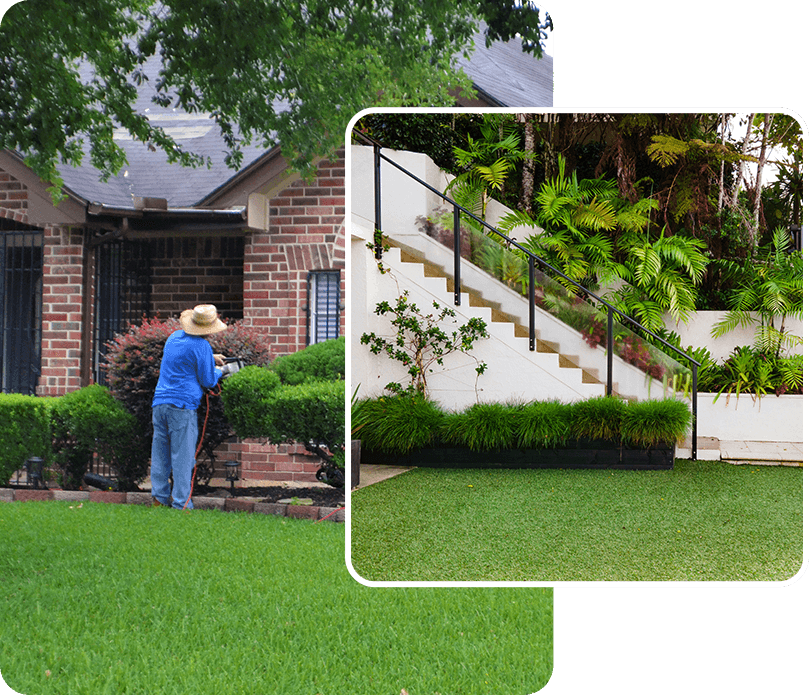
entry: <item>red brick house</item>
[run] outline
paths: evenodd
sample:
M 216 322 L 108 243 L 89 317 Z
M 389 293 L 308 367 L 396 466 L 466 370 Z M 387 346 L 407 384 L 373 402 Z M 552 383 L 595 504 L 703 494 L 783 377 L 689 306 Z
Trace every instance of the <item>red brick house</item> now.
M 0 262 L 3 309 L 0 319 L 0 377 L 3 391 L 57 396 L 103 379 L 98 359 L 111 336 L 143 315 L 169 317 L 198 302 L 214 302 L 226 318 L 239 319 L 267 334 L 274 356 L 297 351 L 314 342 L 344 334 L 345 258 L 344 221 L 344 160 L 321 161 L 315 180 L 306 183 L 290 173 L 277 148 L 264 154 L 193 207 L 169 207 L 166 198 L 135 198 L 131 207 L 97 203 L 67 187 L 68 198 L 54 209 L 45 187 L 12 152 L 0 152 Z M 239 443 L 230 454 L 241 456 L 243 478 L 292 479 L 311 477 L 320 465 L 306 452 Z
M 244 148 L 245 167 L 236 173 L 224 167 L 222 139 L 206 114 L 189 114 L 155 106 L 145 95 L 137 108 L 193 152 L 212 157 L 211 168 L 185 169 L 167 163 L 165 154 L 131 141 L 124 130 L 115 137 L 127 153 L 128 165 L 116 176 L 103 183 L 91 165 L 62 169 L 66 198 L 55 207 L 49 193 L 16 152 L 0 151 L 0 391 L 56 396 L 104 379 L 99 365 L 107 340 L 144 315 L 166 318 L 200 302 L 215 303 L 223 316 L 265 331 L 274 356 L 295 352 L 312 343 L 345 334 L 345 166 L 343 153 L 320 162 L 315 179 L 306 182 L 290 171 L 279 149 Z M 477 37 L 480 47 L 463 66 L 477 86 L 479 98 L 465 106 L 551 106 L 553 59 L 538 61 L 523 54 L 517 41 L 484 49 L 482 34 Z M 302 449 L 277 448 L 238 442 L 227 455 L 241 458 L 243 480 L 313 480 L 320 463 Z

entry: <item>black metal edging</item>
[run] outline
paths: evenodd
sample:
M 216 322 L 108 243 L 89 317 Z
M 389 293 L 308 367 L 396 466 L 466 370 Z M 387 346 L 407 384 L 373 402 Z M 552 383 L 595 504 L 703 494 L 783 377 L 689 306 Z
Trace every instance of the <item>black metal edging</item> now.
M 574 285 L 607 308 L 608 317 L 607 354 L 607 394 L 612 395 L 613 339 L 613 318 L 615 313 L 647 334 L 653 337 L 691 363 L 692 371 L 692 460 L 696 460 L 697 454 L 697 372 L 701 363 L 667 341 L 646 328 L 614 306 L 512 239 L 400 165 L 381 152 L 382 145 L 366 135 L 355 130 L 353 134 L 373 146 L 374 154 L 375 230 L 375 255 L 378 260 L 382 258 L 381 229 L 381 161 L 385 161 L 439 197 L 447 203 L 453 206 L 454 216 L 455 306 L 460 305 L 460 212 L 462 211 L 506 241 L 506 247 L 512 245 L 524 253 L 529 259 L 529 350 L 535 351 L 535 312 L 534 281 L 535 261 Z

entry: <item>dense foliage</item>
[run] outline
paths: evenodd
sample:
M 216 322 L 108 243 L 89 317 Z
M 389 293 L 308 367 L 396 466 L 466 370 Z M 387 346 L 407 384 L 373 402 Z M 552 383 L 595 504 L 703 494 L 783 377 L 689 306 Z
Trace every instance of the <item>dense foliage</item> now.
M 314 344 L 303 350 L 277 357 L 269 366 L 270 370 L 278 374 L 282 383 L 292 385 L 296 385 L 309 381 L 345 379 L 345 337 L 338 338 Z
M 53 400 L 18 394 L 0 394 L 0 463 L 0 485 L 7 485 L 15 471 L 22 469 L 26 460 L 34 455 L 48 461 L 51 457 L 51 439 L 49 406 Z
M 507 404 L 495 403 L 475 404 L 460 412 L 447 412 L 420 394 L 411 392 L 401 395 L 362 399 L 352 404 L 352 437 L 362 440 L 364 448 L 389 454 L 406 454 L 419 448 L 444 444 L 466 447 L 474 451 L 490 451 L 514 448 L 549 448 L 568 445 L 579 440 L 605 440 L 615 445 L 648 446 L 660 442 L 671 444 L 680 440 L 688 434 L 692 419 L 688 404 L 674 398 L 628 403 L 616 397 L 599 397 L 567 404 L 556 401 L 535 401 L 528 403 Z
M 54 445 L 54 464 L 58 472 L 59 482 L 64 489 L 80 489 L 84 483 L 83 478 L 88 469 L 92 455 L 96 455 L 116 470 L 118 479 L 118 488 L 122 490 L 136 490 L 139 482 L 148 474 L 148 455 L 145 456 L 138 434 L 140 428 L 136 417 L 126 411 L 113 397 L 107 388 L 95 384 L 54 399 L 51 410 Z
M 206 158 L 152 123 L 135 107 L 139 86 L 149 83 L 153 111 L 176 106 L 189 113 L 209 113 L 224 137 L 231 165 L 241 165 L 241 144 L 252 139 L 268 147 L 280 142 L 285 154 L 299 169 L 306 170 L 314 158 L 329 154 L 341 145 L 347 119 L 367 106 L 451 106 L 454 102 L 450 90 L 458 85 L 467 90 L 471 83 L 458 71 L 458 56 L 467 51 L 482 19 L 487 43 L 519 37 L 525 50 L 539 57 L 551 23 L 533 4 L 498 0 L 438 0 L 429 3 L 395 0 L 356 2 L 349 0 L 237 0 L 226 3 L 215 0 L 86 0 L 80 3 L 57 0 L 27 0 L 10 8 L 3 19 L 0 35 L 5 54 L 0 70 L 0 147 L 24 152 L 37 175 L 58 187 L 62 184 L 56 168 L 63 161 L 75 166 L 88 152 L 93 165 L 106 176 L 117 173 L 126 158 L 114 135 L 122 127 L 133 139 L 165 152 L 170 161 L 190 165 L 204 165 Z M 89 68 L 87 77 L 80 76 L 82 63 Z
M 579 200 L 580 188 L 567 186 L 555 207 L 543 208 L 546 190 L 566 172 L 567 185 L 574 179 L 610 182 L 623 206 L 647 205 L 648 244 L 665 230 L 665 239 L 675 237 L 698 245 L 707 262 L 693 290 L 696 309 L 728 309 L 733 283 L 722 262 L 744 263 L 755 258 L 758 248 L 767 248 L 779 226 L 795 230 L 802 224 L 802 132 L 796 120 L 783 114 L 720 114 L 714 113 L 636 114 L 515 114 L 509 128 L 515 132 L 525 153 L 523 163 L 501 173 L 505 178 L 489 191 L 507 207 L 527 213 L 547 231 L 543 250 L 566 272 L 596 271 L 604 255 L 613 250 L 621 264 L 633 257 L 621 245 L 625 230 L 619 225 L 592 227 L 600 200 L 594 196 Z M 453 175 L 467 175 L 482 162 L 465 163 L 451 154 L 459 150 L 476 151 L 466 144 L 470 137 L 480 146 L 486 142 L 485 124 L 494 117 L 477 115 L 477 121 L 448 114 L 419 114 L 418 122 L 400 114 L 376 114 L 362 119 L 357 125 L 387 146 L 427 153 Z M 560 235 L 559 224 L 566 207 L 574 212 L 578 200 L 580 216 Z M 764 167 L 774 163 L 778 170 L 775 180 L 757 177 Z M 487 166 L 493 167 L 508 149 L 493 152 Z M 538 219 L 549 211 L 550 219 Z
M 345 445 L 345 421 L 344 338 L 337 339 L 312 345 L 297 353 L 282 357 L 265 367 L 248 366 L 226 379 L 222 386 L 222 400 L 225 414 L 237 435 L 244 438 L 258 438 L 274 444 L 299 442 L 328 462 L 326 467 L 331 467 L 335 458 L 341 460 Z

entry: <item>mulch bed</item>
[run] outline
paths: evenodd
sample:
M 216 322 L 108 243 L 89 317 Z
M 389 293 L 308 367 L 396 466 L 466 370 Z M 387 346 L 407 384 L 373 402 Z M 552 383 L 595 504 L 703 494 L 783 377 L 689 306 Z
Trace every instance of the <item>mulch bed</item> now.
M 232 497 L 249 497 L 260 498 L 260 502 L 271 503 L 276 502 L 281 499 L 289 499 L 295 497 L 300 499 L 308 498 L 313 500 L 313 506 L 334 507 L 345 507 L 345 492 L 336 488 L 328 487 L 297 487 L 275 486 L 259 486 L 255 487 L 235 487 Z M 197 487 L 194 491 L 194 496 L 205 496 L 224 489 L 230 497 L 230 488 Z

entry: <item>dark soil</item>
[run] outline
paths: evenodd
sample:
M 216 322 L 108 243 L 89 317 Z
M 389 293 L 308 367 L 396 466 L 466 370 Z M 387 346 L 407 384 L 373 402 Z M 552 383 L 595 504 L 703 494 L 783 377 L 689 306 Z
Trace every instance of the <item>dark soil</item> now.
M 345 491 L 330 487 L 296 487 L 274 486 L 258 486 L 256 487 L 236 487 L 233 491 L 233 497 L 249 497 L 260 498 L 261 502 L 271 503 L 279 500 L 296 497 L 300 499 L 307 498 L 313 499 L 313 506 L 338 507 L 345 507 Z M 223 488 L 197 487 L 194 492 L 195 496 L 205 496 Z M 230 494 L 230 488 L 224 489 Z

